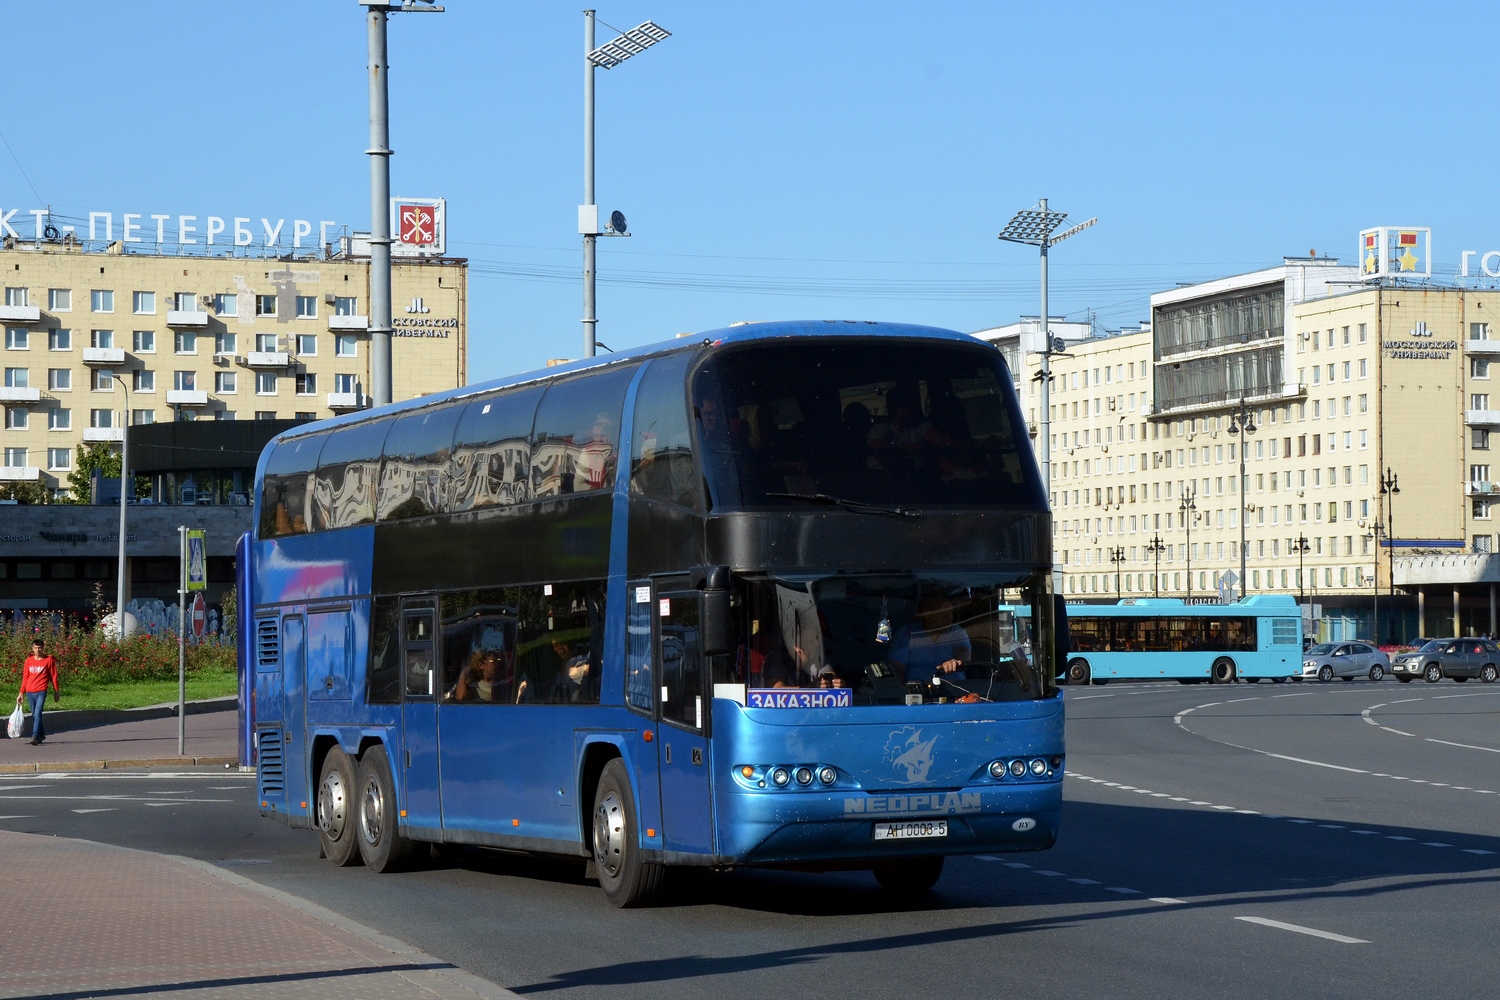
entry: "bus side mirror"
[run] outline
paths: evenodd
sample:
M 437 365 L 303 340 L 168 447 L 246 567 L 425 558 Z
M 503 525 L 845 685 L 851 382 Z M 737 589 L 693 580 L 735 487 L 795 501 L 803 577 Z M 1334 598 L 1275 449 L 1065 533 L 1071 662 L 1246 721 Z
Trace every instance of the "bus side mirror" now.
M 1065 598 L 1061 595 L 1053 594 L 1054 636 L 1055 674 L 1060 677 L 1066 672 L 1066 660 L 1072 649 Z
M 690 569 L 691 585 L 702 592 L 701 631 L 701 649 L 704 656 L 711 656 L 728 654 L 735 652 L 735 645 L 730 593 L 730 572 L 728 566 L 695 566 Z

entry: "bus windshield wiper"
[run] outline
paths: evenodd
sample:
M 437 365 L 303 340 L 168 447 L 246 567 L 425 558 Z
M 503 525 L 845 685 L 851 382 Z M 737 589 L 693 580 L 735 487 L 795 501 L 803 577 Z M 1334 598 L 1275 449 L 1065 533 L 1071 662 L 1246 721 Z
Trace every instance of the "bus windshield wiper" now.
M 863 513 L 880 514 L 899 517 L 914 518 L 922 516 L 922 511 L 916 508 L 890 507 L 872 504 L 822 493 L 766 492 L 766 496 L 771 497 L 798 500 L 810 503 L 837 506 Z

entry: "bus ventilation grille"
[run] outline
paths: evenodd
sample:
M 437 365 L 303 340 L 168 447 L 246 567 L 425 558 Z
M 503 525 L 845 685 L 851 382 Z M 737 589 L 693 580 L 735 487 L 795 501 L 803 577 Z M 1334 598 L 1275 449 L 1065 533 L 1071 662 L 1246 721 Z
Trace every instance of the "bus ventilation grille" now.
M 277 618 L 258 619 L 256 628 L 257 640 L 257 661 L 261 669 L 279 669 L 279 639 Z
M 1290 618 L 1277 618 L 1272 620 L 1272 643 L 1276 645 L 1297 645 L 1299 641 L 1298 626 L 1298 620 Z
M 262 800 L 272 797 L 280 797 L 284 792 L 284 776 L 282 735 L 279 729 L 268 728 L 259 730 L 257 743 L 259 772 L 260 796 Z

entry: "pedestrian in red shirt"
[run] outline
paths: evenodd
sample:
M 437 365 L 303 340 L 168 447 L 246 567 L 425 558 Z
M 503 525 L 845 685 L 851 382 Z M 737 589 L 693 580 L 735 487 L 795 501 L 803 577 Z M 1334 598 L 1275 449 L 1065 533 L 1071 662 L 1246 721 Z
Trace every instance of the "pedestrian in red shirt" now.
M 45 729 L 43 723 L 43 712 L 48 684 L 52 687 L 54 694 L 54 704 L 60 703 L 60 691 L 57 678 L 57 665 L 54 657 L 44 654 L 44 641 L 39 638 L 32 642 L 32 654 L 23 663 L 21 687 L 16 700 L 18 706 L 25 700 L 29 703 L 33 720 L 33 735 L 30 745 L 41 745 L 45 739 Z

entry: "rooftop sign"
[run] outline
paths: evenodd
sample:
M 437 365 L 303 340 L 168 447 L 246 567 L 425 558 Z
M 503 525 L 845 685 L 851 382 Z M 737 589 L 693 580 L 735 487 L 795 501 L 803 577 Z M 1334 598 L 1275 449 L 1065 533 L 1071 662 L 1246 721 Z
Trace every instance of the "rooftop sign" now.
M 118 240 L 124 244 L 166 244 L 246 247 L 257 246 L 321 247 L 328 242 L 330 230 L 341 228 L 334 220 L 320 220 L 316 223 L 317 243 L 310 240 L 316 225 L 310 220 L 282 218 L 275 220 L 249 217 L 152 213 L 121 213 L 89 211 L 87 229 L 55 219 L 47 209 L 0 208 L 0 237 L 53 242 L 67 239 L 112 242 Z M 19 215 L 30 215 L 30 226 Z
M 1432 273 L 1430 227 L 1378 227 L 1361 231 L 1359 257 L 1362 279 L 1369 280 L 1390 277 L 1413 278 L 1430 278 Z

